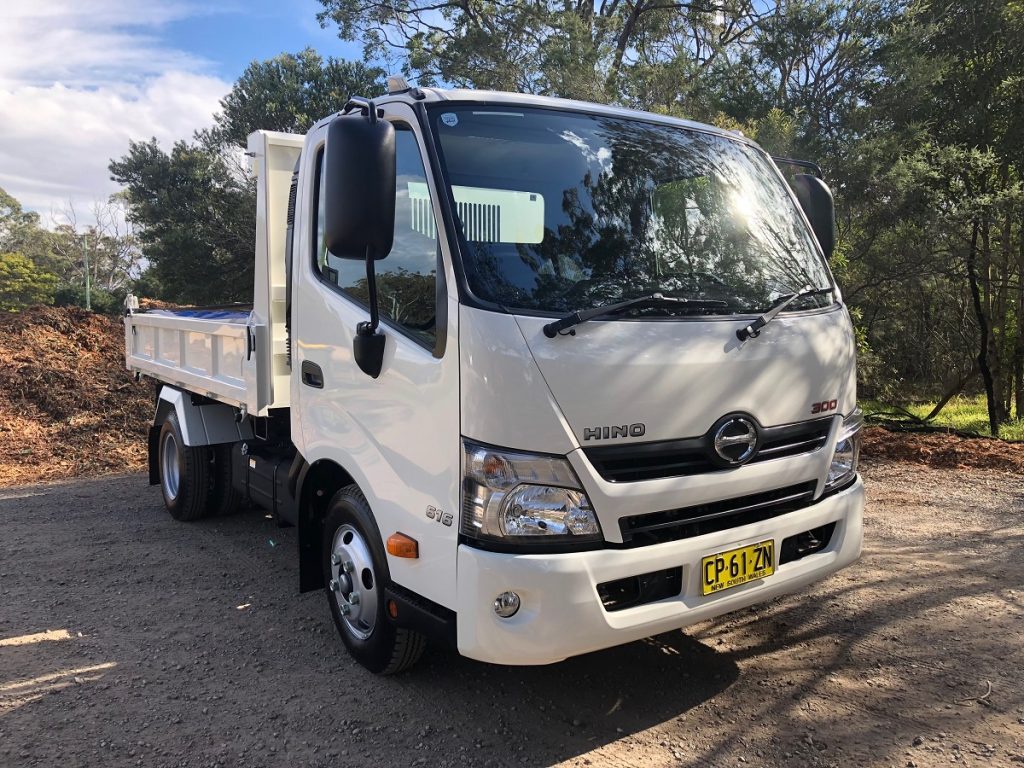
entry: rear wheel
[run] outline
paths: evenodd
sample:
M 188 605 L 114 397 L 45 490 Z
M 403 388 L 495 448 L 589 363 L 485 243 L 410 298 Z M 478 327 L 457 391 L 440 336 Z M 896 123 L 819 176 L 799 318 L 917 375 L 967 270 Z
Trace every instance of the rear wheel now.
M 424 651 L 425 639 L 418 633 L 396 626 L 385 618 L 384 591 L 390 580 L 382 540 L 365 498 L 357 486 L 351 485 L 339 491 L 332 500 L 324 522 L 323 567 L 328 603 L 338 631 L 350 654 L 367 669 L 377 674 L 392 674 L 403 671 L 416 663 Z
M 207 513 L 211 484 L 210 467 L 210 449 L 206 446 L 185 446 L 176 412 L 171 410 L 162 426 L 159 439 L 159 463 L 161 487 L 165 505 L 173 518 L 180 521 L 195 521 Z

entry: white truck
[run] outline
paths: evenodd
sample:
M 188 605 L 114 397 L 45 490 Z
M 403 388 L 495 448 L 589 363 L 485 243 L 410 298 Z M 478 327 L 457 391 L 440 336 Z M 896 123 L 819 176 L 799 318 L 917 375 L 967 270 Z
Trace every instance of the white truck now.
M 827 264 L 833 248 L 834 209 L 830 190 L 812 173 L 786 178 L 765 151 L 739 134 L 679 119 L 585 103 L 504 93 L 412 88 L 396 77 L 376 101 L 356 98 L 302 136 L 259 131 L 248 138 L 258 185 L 256 275 L 251 309 L 129 312 L 125 319 L 127 368 L 158 383 L 155 418 L 149 434 L 150 476 L 175 519 L 192 520 L 255 503 L 298 532 L 300 590 L 324 589 L 338 631 L 352 656 L 375 673 L 396 673 L 418 660 L 427 639 L 448 644 L 467 657 L 502 664 L 544 664 L 682 627 L 804 587 L 856 561 L 861 551 L 864 490 L 857 473 L 861 420 L 855 397 L 855 341 L 852 323 Z

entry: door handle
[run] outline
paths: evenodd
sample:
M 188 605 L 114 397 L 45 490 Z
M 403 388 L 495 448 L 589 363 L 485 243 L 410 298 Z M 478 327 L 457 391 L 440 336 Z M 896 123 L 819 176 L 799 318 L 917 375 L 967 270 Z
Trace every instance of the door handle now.
M 324 388 L 324 380 L 322 370 L 320 366 L 305 359 L 301 365 L 301 379 L 303 384 L 315 388 Z

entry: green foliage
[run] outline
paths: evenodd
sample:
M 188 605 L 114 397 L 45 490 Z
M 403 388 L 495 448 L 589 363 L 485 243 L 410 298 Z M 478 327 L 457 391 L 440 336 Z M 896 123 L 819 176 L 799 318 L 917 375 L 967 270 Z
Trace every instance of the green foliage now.
M 132 221 L 138 226 L 140 240 L 154 276 L 163 290 L 162 298 L 181 303 L 216 303 L 234 301 L 251 301 L 254 263 L 255 213 L 255 189 L 252 181 L 232 168 L 227 157 L 197 145 L 178 142 L 166 153 L 154 139 L 147 142 L 130 142 L 128 154 L 109 165 L 113 178 L 124 186 Z
M 303 133 L 317 120 L 341 109 L 349 96 L 380 91 L 383 71 L 358 63 L 322 58 L 309 48 L 297 54 L 284 54 L 263 62 L 252 62 L 223 101 L 213 129 L 198 134 L 192 142 L 177 142 L 167 152 L 154 140 L 130 143 L 128 153 L 108 166 L 114 179 L 123 185 L 131 222 L 138 228 L 138 236 L 150 266 L 139 288 L 141 294 L 187 304 L 210 304 L 251 301 L 254 269 L 256 192 L 254 180 L 243 166 L 239 148 L 244 147 L 249 133 L 258 129 Z
M 342 39 L 363 41 L 368 55 L 395 60 L 422 85 L 440 84 L 528 92 L 616 103 L 714 123 L 752 137 L 771 152 L 819 161 L 837 198 L 839 239 L 832 265 L 857 328 L 862 393 L 895 401 L 941 396 L 962 386 L 985 388 L 991 430 L 1024 407 L 1024 75 L 1024 6 L 1017 0 L 949 4 L 930 0 L 783 0 L 779 3 L 635 0 L 582 3 L 470 0 L 321 0 L 320 24 L 335 26 Z M 196 302 L 248 297 L 252 255 L 252 192 L 235 151 L 254 128 L 300 131 L 339 107 L 348 94 L 380 91 L 380 69 L 322 58 L 309 50 L 250 65 L 224 102 L 213 129 L 167 151 L 143 141 L 110 167 L 123 184 L 152 267 L 144 279 L 165 298 Z M 18 250 L 31 256 L 29 245 L 6 245 L 4 221 L 23 221 L 0 197 L 0 250 Z
M 105 294 L 123 296 L 126 285 L 138 276 L 141 257 L 134 234 L 124 228 L 123 211 L 118 195 L 93 206 L 91 212 L 92 223 L 86 227 L 79 227 L 76 213 L 70 205 L 61 215 L 61 222 L 52 230 L 42 227 L 37 213 L 24 210 L 18 201 L 0 188 L 0 253 L 15 253 L 29 259 L 36 274 L 51 276 L 58 287 L 57 295 L 66 297 L 64 302 L 84 306 L 85 267 L 88 263 L 94 309 L 98 300 L 103 304 Z M 53 291 L 48 288 L 41 293 L 37 293 L 33 303 L 53 301 Z M 69 298 L 75 291 L 81 294 L 81 301 L 74 301 Z M 49 286 L 49 277 L 42 281 Z
M 764 14 L 761 4 L 746 0 L 726 0 L 715 4 L 703 0 L 674 4 L 650 0 L 572 4 L 553 1 L 425 0 L 320 0 L 324 10 L 317 16 L 323 25 L 336 24 L 342 39 L 363 41 L 368 58 L 400 56 L 405 73 L 414 75 L 422 86 L 438 82 L 489 89 L 538 93 L 602 101 L 615 100 L 669 111 L 683 104 L 699 105 L 700 114 L 714 114 L 722 93 L 712 84 L 723 81 L 732 87 L 725 97 L 743 100 L 749 81 L 738 71 L 735 52 L 739 46 L 752 58 L 751 41 Z
M 0 252 L 21 254 L 41 267 L 54 271 L 58 260 L 51 250 L 52 236 L 40 225 L 39 216 L 36 212 L 25 211 L 19 201 L 0 187 Z
M 848 249 L 847 298 L 863 308 L 865 327 L 871 344 L 898 382 L 866 380 L 865 393 L 901 393 L 903 397 L 944 393 L 966 378 L 984 386 L 990 411 L 990 431 L 997 432 L 1012 410 L 1024 407 L 1024 324 L 1019 324 L 1024 296 L 1017 288 L 1024 275 L 1024 252 L 1021 129 L 1024 101 L 1021 79 L 1024 68 L 1024 19 L 1019 4 L 996 0 L 968 4 L 917 2 L 897 19 L 879 61 L 884 75 L 847 129 L 852 144 L 835 167 L 842 174 L 841 207 L 847 210 L 840 228 Z
M 90 292 L 90 303 L 92 311 L 100 314 L 115 315 L 120 314 L 123 309 L 126 291 L 122 290 L 114 292 L 108 291 L 101 288 L 92 288 Z M 57 288 L 53 298 L 53 305 L 58 306 L 71 306 L 84 308 L 86 304 L 85 290 L 83 285 L 63 285 Z
M 248 134 L 257 129 L 304 133 L 318 120 L 342 109 L 348 99 L 355 95 L 374 95 L 383 88 L 384 70 L 361 63 L 330 58 L 325 60 L 312 49 L 308 48 L 296 54 L 282 54 L 268 60 L 251 62 L 221 103 L 221 112 L 215 116 L 214 127 L 199 136 L 206 146 L 215 148 L 224 145 L 245 146 Z
M 10 312 L 20 310 L 33 305 L 52 303 L 58 279 L 52 274 L 43 270 L 29 258 L 22 254 L 14 252 L 0 253 L 0 311 Z
M 946 404 L 939 415 L 929 423 L 930 426 L 951 428 L 957 431 L 992 436 L 988 421 L 987 404 L 985 395 L 958 396 Z M 883 401 L 871 400 L 862 400 L 860 404 L 868 419 L 875 417 L 907 422 L 906 413 L 921 420 L 928 415 L 935 406 L 935 401 L 904 402 L 895 407 Z M 1001 425 L 1000 437 L 1010 440 L 1024 440 L 1024 420 L 1014 418 Z

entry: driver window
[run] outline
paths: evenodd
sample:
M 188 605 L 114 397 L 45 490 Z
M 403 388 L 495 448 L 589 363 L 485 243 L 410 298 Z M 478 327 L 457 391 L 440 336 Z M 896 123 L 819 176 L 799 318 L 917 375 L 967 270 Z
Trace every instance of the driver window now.
M 439 249 L 431 199 L 421 156 L 414 133 L 407 125 L 396 123 L 396 193 L 394 242 L 392 251 L 385 259 L 375 262 L 380 315 L 431 349 L 435 343 L 436 276 L 439 260 Z M 317 249 L 317 268 L 326 281 L 363 305 L 368 304 L 365 264 L 362 260 L 341 259 L 326 250 L 323 245 L 324 187 L 321 152 L 318 162 Z

